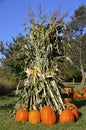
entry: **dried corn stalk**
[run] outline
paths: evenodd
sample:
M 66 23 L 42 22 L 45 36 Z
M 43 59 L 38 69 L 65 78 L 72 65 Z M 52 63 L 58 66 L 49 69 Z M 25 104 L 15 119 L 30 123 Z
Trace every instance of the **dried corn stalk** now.
M 59 59 L 63 58 L 64 54 L 64 48 L 61 42 L 62 37 L 60 37 L 60 33 L 62 35 L 64 28 L 65 24 L 60 21 L 58 22 L 54 21 L 54 23 L 50 23 L 46 25 L 44 25 L 36 23 L 30 28 L 30 31 L 28 35 L 28 39 L 27 51 L 25 51 L 25 53 L 28 57 L 28 59 L 29 63 L 27 67 L 26 65 L 24 69 L 27 75 L 27 78 L 22 82 L 24 82 L 24 86 L 22 92 L 21 90 L 21 95 L 18 101 L 15 105 L 14 107 L 13 114 L 15 113 L 17 109 L 22 108 L 28 110 L 28 111 L 32 109 L 38 109 L 40 110 L 44 105 L 48 105 L 52 107 L 54 110 L 60 114 L 61 112 L 64 108 L 64 106 L 61 95 L 61 89 L 63 89 L 63 86 L 62 81 L 60 77 L 58 66 Z

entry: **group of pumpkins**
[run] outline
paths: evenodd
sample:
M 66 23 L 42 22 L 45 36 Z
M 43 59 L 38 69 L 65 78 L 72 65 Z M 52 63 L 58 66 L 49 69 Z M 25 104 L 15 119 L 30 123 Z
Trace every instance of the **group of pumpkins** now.
M 81 88 L 83 89 L 79 89 L 74 92 L 74 100 L 79 99 L 86 99 L 86 87 Z
M 66 91 L 69 95 L 68 96 L 63 98 L 64 103 L 67 104 L 65 103 L 76 101 L 78 99 L 86 99 L 86 87 L 84 87 L 81 89 L 79 89 L 75 91 L 74 92 L 73 87 L 66 87 L 65 89 Z
M 63 93 L 64 96 L 63 99 L 64 104 L 66 104 L 70 102 L 73 102 L 73 96 L 74 92 L 73 87 L 65 87 L 65 91 L 67 92 L 66 97 Z
M 19 109 L 16 114 L 15 116 L 15 120 L 19 122 L 22 122 L 27 121 L 31 123 L 32 124 L 36 124 L 40 122 L 42 122 L 44 124 L 48 125 L 52 125 L 56 123 L 56 122 L 65 123 L 69 122 L 73 122 L 77 120 L 78 120 L 79 116 L 79 112 L 78 109 L 75 104 L 69 103 L 66 105 L 66 107 L 61 113 L 59 116 L 57 116 L 54 110 L 49 106 L 44 106 L 40 111 L 38 110 L 31 110 L 28 112 L 22 109 Z
M 53 109 L 49 106 L 45 106 L 41 108 L 43 109 L 39 110 L 31 110 L 28 112 L 22 109 L 17 110 L 15 117 L 15 120 L 18 122 L 22 122 L 27 121 L 31 123 L 32 124 L 36 124 L 40 122 L 42 122 L 44 124 L 48 125 L 52 125 L 56 123 L 57 122 L 64 123 L 73 122 L 78 120 L 80 115 L 79 111 L 77 107 L 72 101 L 78 99 L 76 98 L 80 99 L 79 93 L 82 97 L 83 95 L 83 98 L 86 98 L 86 87 L 85 87 L 82 89 L 78 90 L 74 92 L 72 87 L 66 87 L 65 89 L 68 94 L 71 95 L 72 93 L 72 97 L 64 98 L 65 109 L 62 111 L 60 115 L 57 115 Z

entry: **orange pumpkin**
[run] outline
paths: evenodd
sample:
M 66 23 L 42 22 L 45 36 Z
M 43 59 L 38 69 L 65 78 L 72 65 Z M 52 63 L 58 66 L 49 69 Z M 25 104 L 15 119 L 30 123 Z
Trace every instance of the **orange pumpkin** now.
M 78 93 L 76 96 L 77 99 L 82 99 L 83 95 L 82 97 L 82 94 Z
M 42 123 L 46 124 L 47 125 L 54 125 L 52 124 L 56 123 L 56 115 L 52 108 L 48 106 L 44 106 L 41 111 L 41 117 Z
M 40 122 L 41 118 L 40 111 L 36 110 L 30 110 L 29 112 L 28 121 L 33 124 L 36 124 Z
M 29 120 L 28 119 L 28 112 L 22 109 L 19 109 L 16 114 L 15 119 L 15 120 L 20 122 L 25 121 Z
M 86 87 L 84 87 L 83 90 L 83 92 L 86 92 Z
M 73 94 L 73 88 L 71 87 L 65 87 L 66 92 Z
M 78 112 L 78 109 L 76 105 L 72 103 L 69 103 L 65 105 L 68 107 L 66 108 L 71 109 L 76 109 Z
M 79 113 L 78 109 L 76 105 L 72 103 L 68 103 L 67 105 L 67 109 L 71 110 L 74 114 L 75 115 L 75 119 L 76 121 L 79 117 Z
M 78 91 L 77 91 L 73 93 L 73 99 L 76 100 L 77 99 Z
M 83 98 L 86 99 L 86 91 L 83 95 Z
M 77 90 L 80 94 L 83 94 L 85 92 L 85 88 L 84 88 Z
M 65 104 L 71 102 L 72 102 L 72 98 L 66 97 L 68 98 L 64 98 L 63 100 Z
M 72 109 L 71 111 L 73 112 L 75 116 L 75 120 L 78 120 L 79 116 L 79 111 L 76 110 L 78 109 Z
M 59 117 L 60 124 L 61 123 L 65 123 L 74 122 L 75 118 L 75 117 L 72 111 L 67 109 L 64 109 Z

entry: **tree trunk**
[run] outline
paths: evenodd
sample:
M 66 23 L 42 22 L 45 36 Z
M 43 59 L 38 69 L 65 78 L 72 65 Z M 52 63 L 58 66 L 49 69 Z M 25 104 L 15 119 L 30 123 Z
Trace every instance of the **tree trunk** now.
M 81 85 L 80 83 L 81 87 L 84 87 L 86 78 L 86 72 L 83 72 L 82 76 Z

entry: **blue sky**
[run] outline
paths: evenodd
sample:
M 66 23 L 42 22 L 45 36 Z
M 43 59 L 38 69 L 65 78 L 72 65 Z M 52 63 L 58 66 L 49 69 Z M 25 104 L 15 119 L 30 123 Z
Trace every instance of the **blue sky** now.
M 54 10 L 60 6 L 61 8 L 61 14 L 62 14 L 68 11 L 69 9 L 69 15 L 67 17 L 67 21 L 69 20 L 70 16 L 72 16 L 74 12 L 74 10 L 78 8 L 82 3 L 86 5 L 86 0 L 0 0 L 0 41 L 6 42 L 10 42 L 12 39 L 12 37 L 16 37 L 18 34 L 19 33 L 25 34 L 25 31 L 23 25 L 24 21 L 28 18 L 28 10 L 30 6 L 34 11 L 37 15 L 38 10 L 38 6 L 41 5 L 44 11 L 45 9 L 46 13 L 50 15 Z

